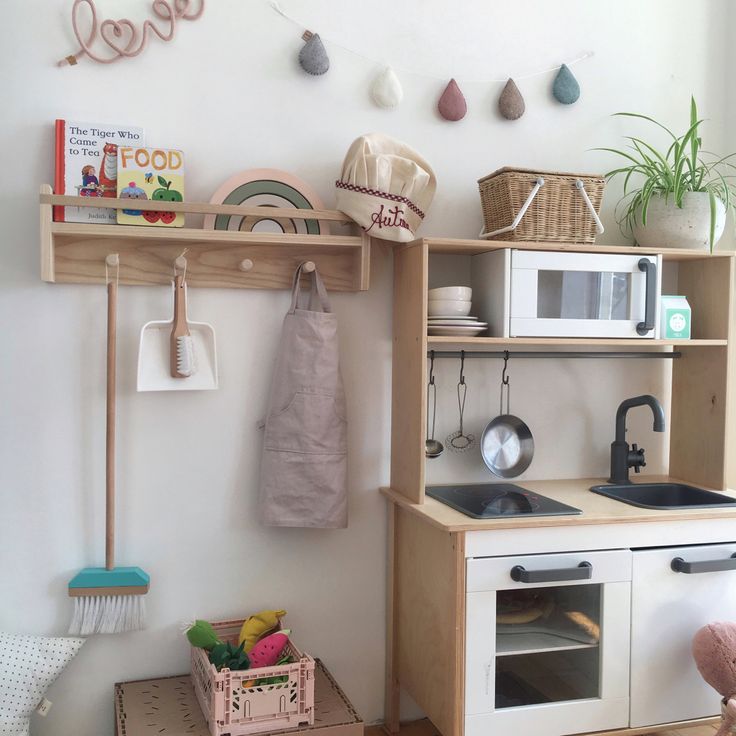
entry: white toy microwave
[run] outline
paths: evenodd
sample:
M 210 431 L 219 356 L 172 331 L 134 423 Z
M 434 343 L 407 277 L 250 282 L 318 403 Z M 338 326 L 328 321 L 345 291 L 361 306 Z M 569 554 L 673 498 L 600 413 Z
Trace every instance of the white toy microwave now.
M 655 339 L 659 337 L 660 323 L 659 318 L 662 262 L 661 255 L 628 255 L 500 249 L 472 257 L 473 314 L 489 324 L 489 335 L 499 337 L 546 337 Z

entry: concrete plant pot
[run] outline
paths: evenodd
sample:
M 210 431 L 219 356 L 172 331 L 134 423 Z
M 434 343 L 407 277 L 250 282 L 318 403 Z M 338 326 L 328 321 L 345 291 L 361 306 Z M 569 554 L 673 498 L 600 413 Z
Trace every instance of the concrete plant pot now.
M 667 201 L 663 195 L 656 195 L 651 198 L 647 212 L 647 226 L 642 226 L 640 210 L 637 214 L 637 223 L 633 227 L 633 233 L 638 245 L 645 247 L 666 247 L 710 250 L 710 205 L 708 192 L 688 192 L 683 196 L 683 208 L 676 207 L 672 195 Z M 716 220 L 713 245 L 717 244 L 724 231 L 726 216 L 726 210 L 721 200 L 716 198 Z

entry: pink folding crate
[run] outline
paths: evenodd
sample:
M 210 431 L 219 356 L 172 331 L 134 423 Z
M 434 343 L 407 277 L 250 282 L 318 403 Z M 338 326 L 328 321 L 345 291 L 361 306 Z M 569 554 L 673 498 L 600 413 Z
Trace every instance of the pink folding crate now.
M 310 655 L 300 652 L 290 641 L 286 649 L 295 659 L 295 663 L 237 671 L 223 669 L 218 673 L 202 648 L 191 648 L 191 675 L 196 695 L 212 736 L 238 736 L 314 724 L 314 677 L 315 661 Z M 244 619 L 212 623 L 220 639 L 236 644 Z M 257 684 L 261 679 L 287 677 L 283 682 Z

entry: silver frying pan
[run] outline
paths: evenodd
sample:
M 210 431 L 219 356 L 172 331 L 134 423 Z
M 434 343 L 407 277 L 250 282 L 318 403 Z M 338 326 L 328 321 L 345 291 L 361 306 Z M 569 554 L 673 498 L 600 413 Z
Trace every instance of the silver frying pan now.
M 499 415 L 488 423 L 482 434 L 480 445 L 481 454 L 485 464 L 494 475 L 503 478 L 513 478 L 523 473 L 531 464 L 534 453 L 534 442 L 532 434 L 527 424 L 518 417 L 510 413 L 510 380 L 507 374 L 508 355 L 504 361 L 504 367 L 502 376 Z M 504 388 L 506 395 L 506 411 L 503 410 L 504 398 Z

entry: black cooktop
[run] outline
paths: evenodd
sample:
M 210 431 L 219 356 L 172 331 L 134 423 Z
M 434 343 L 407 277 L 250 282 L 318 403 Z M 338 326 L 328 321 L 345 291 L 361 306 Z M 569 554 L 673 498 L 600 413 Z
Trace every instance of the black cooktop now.
M 580 514 L 580 510 L 510 483 L 483 483 L 481 484 L 429 486 L 425 489 L 427 495 L 438 500 L 468 516 L 481 519 L 504 516 L 534 515 L 538 516 Z

